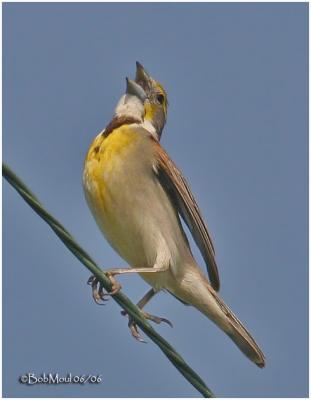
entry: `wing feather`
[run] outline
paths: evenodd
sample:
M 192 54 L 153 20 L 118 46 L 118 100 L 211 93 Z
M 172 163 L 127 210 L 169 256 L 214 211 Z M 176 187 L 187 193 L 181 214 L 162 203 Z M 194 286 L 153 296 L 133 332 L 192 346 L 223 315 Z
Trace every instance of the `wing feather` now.
M 214 289 L 218 291 L 220 286 L 218 270 L 215 258 L 215 251 L 212 240 L 195 199 L 187 182 L 180 171 L 157 141 L 153 139 L 155 154 L 155 163 L 154 170 L 164 188 L 168 194 L 172 202 L 187 225 L 203 257 L 206 264 L 210 281 Z

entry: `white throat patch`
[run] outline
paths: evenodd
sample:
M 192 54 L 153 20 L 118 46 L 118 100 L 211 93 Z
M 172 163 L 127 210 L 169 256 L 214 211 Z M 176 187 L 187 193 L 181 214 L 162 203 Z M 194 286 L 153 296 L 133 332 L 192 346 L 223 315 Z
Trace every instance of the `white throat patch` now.
M 121 97 L 121 98 L 118 103 L 115 110 L 115 115 L 118 116 L 123 116 L 132 117 L 138 120 L 142 121 L 144 114 L 144 106 L 140 99 L 136 96 L 130 94 L 126 94 Z

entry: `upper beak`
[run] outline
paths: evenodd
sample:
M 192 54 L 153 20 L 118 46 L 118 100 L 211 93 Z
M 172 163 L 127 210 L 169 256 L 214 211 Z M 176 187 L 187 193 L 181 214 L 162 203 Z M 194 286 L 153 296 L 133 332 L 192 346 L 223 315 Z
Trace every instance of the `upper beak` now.
M 135 96 L 137 97 L 143 102 L 146 100 L 147 96 L 143 88 L 134 81 L 128 78 L 126 78 L 126 84 L 127 82 L 126 90 L 126 94 L 130 94 Z
M 151 78 L 142 65 L 137 60 L 136 65 L 136 73 L 135 82 L 136 82 L 140 85 L 146 90 L 148 89 Z

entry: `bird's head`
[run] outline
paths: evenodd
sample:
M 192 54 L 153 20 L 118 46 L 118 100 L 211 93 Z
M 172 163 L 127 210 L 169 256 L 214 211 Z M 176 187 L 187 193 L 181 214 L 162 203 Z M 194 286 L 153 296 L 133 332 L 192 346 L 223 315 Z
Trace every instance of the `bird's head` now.
M 145 92 L 147 97 L 146 101 L 144 102 L 145 114 L 144 119 L 145 123 L 149 124 L 157 138 L 160 140 L 163 128 L 166 122 L 167 116 L 168 102 L 167 95 L 162 85 L 151 77 L 140 63 L 136 61 L 136 73 L 135 82 L 141 86 Z

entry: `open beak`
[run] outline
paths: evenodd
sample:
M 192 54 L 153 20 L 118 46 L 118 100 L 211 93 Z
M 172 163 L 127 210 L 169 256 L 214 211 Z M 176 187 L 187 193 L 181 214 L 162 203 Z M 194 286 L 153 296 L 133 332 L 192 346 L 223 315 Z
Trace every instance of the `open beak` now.
M 135 82 L 139 84 L 145 91 L 148 91 L 149 86 L 150 87 L 151 80 L 152 78 L 150 76 L 141 64 L 137 61 L 136 64 L 136 73 Z
M 128 94 L 133 95 L 137 97 L 143 102 L 147 99 L 147 96 L 143 88 L 138 84 L 134 81 L 128 78 L 126 78 L 126 94 Z

